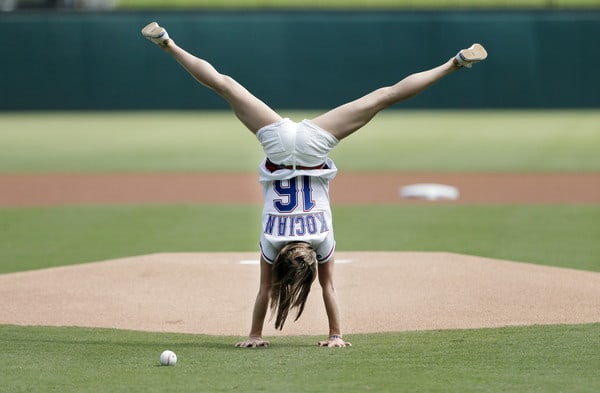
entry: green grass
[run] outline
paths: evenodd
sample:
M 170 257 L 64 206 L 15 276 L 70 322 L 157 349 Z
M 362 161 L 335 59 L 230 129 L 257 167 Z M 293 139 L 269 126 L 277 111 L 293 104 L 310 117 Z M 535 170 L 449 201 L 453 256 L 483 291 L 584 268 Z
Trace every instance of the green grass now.
M 381 250 L 398 251 L 443 251 L 595 271 L 600 271 L 600 224 L 600 206 L 405 206 L 334 206 L 336 237 L 339 251 Z M 95 261 L 160 252 L 256 251 L 260 228 L 260 206 L 229 206 L 192 205 L 188 206 L 102 206 L 0 209 L 0 273 Z
M 283 9 L 290 8 L 320 8 L 351 9 L 396 8 L 400 9 L 421 8 L 427 9 L 432 8 L 452 9 L 459 8 L 504 8 L 508 7 L 521 8 L 533 7 L 538 8 L 596 6 L 600 4 L 599 0 L 472 0 L 348 0 L 330 0 L 326 1 L 312 0 L 204 0 L 200 1 L 190 0 L 119 0 L 118 7 L 123 8 L 214 8 L 219 9 L 226 8 L 279 8 Z
M 443 251 L 587 270 L 600 271 L 600 241 L 600 206 L 515 206 L 389 206 L 333 207 L 338 248 L 345 250 Z
M 597 148 L 600 144 L 600 135 L 597 125 L 600 120 L 600 111 L 412 111 L 389 111 L 380 114 L 371 123 L 337 147 L 332 156 L 343 170 L 401 171 L 496 172 L 539 172 L 600 171 L 600 157 L 597 153 Z
M 274 337 L 271 348 L 251 350 L 234 348 L 233 344 L 240 338 L 176 334 L 162 334 L 96 329 L 26 327 L 0 326 L 0 340 L 5 361 L 0 365 L 3 391 L 12 392 L 217 392 L 232 391 L 255 392 L 484 392 L 597 392 L 600 387 L 600 324 L 581 325 L 518 327 L 474 330 L 410 332 L 351 336 L 354 347 L 334 350 L 318 348 L 315 344 L 319 337 Z M 159 367 L 158 358 L 163 349 L 173 349 L 179 356 L 175 367 Z
M 108 206 L 0 209 L 0 272 L 7 272 L 94 261 L 159 252 L 212 251 L 234 251 L 257 250 L 260 230 L 260 206 Z
M 335 392 L 369 391 L 380 392 L 596 392 L 600 390 L 600 324 L 579 325 L 518 327 L 494 329 L 411 332 L 349 336 L 354 347 L 330 351 L 313 345 L 320 337 L 275 337 L 269 350 L 240 350 L 231 345 L 240 338 L 73 328 L 0 326 L 2 352 L 0 392 L 178 392 L 182 391 Z M 342 143 L 332 155 L 341 170 L 599 172 L 600 111 L 457 111 L 386 111 L 363 130 Z M 233 171 L 254 172 L 263 155 L 258 144 L 229 112 L 180 112 L 108 113 L 0 113 L 0 172 L 72 172 Z M 393 205 L 389 206 L 333 206 L 338 250 L 446 251 L 596 271 L 600 271 L 600 206 L 513 206 Z M 0 208 L 0 273 L 87 262 L 155 252 L 212 251 L 257 251 L 260 206 L 151 205 L 143 206 L 89 206 L 37 208 Z M 158 355 L 166 348 L 176 351 L 180 360 L 176 367 L 158 367 Z M 295 119 L 312 115 L 308 113 L 290 113 Z
M 0 172 L 44 172 L 161 171 L 194 171 L 198 170 L 229 171 L 255 171 L 261 158 L 261 148 L 255 137 L 243 127 L 231 112 L 126 112 L 4 113 L 0 114 Z
M 362 130 L 346 139 L 333 151 L 332 156 L 342 171 L 451 171 L 504 172 L 600 171 L 600 155 L 596 153 L 600 142 L 600 111 L 415 111 L 389 110 L 381 114 Z M 0 172 L 101 172 L 105 171 L 130 172 L 209 171 L 254 172 L 263 155 L 261 148 L 253 135 L 245 129 L 229 111 L 217 112 L 147 112 L 43 113 L 0 113 Z M 317 113 L 280 111 L 284 114 L 298 120 Z

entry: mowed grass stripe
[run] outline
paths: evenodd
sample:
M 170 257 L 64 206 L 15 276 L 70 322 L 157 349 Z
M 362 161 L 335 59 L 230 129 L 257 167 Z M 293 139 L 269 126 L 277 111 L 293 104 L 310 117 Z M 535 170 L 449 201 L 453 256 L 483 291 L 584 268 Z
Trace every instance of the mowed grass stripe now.
M 548 172 L 600 172 L 600 157 L 597 153 L 600 137 L 597 127 L 600 122 L 600 111 L 417 111 L 389 110 L 380 114 L 362 130 L 341 142 L 331 155 L 341 171 Z M 197 171 L 254 172 L 264 155 L 256 138 L 242 126 L 230 111 L 192 112 L 0 113 L 0 172 L 160 172 Z M 285 115 L 298 120 L 315 116 L 318 112 L 280 111 Z
M 81 263 L 160 252 L 203 252 L 256 251 L 258 256 L 258 240 L 260 233 L 260 206 L 222 205 L 150 205 L 146 206 L 93 206 L 5 209 L 0 209 L 0 269 L 2 273 Z M 600 206 L 399 206 L 333 206 L 338 251 L 442 251 L 594 271 L 600 271 L 600 262 L 597 257 L 600 253 Z
M 354 344 L 352 348 L 336 349 L 317 348 L 316 343 L 321 337 L 274 337 L 269 349 L 240 349 L 232 346 L 240 337 L 216 337 L 200 335 L 164 334 L 98 329 L 0 326 L 0 341 L 6 361 L 1 364 L 3 387 L 7 391 L 50 392 L 158 392 L 183 391 L 206 392 L 238 391 L 253 392 L 361 392 L 366 391 L 389 392 L 482 392 L 596 392 L 600 386 L 600 356 L 600 324 L 517 327 L 492 329 L 432 331 L 355 335 L 348 335 Z M 159 367 L 159 353 L 168 348 L 178 353 L 178 364 L 173 367 Z

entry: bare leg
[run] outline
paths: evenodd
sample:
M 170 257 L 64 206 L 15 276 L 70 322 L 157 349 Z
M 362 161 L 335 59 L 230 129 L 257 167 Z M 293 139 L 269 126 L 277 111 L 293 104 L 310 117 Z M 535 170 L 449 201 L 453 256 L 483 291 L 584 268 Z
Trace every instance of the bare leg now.
M 323 300 L 325 305 L 329 326 L 329 337 L 327 341 L 318 342 L 320 346 L 338 347 L 351 346 L 350 343 L 343 341 L 342 336 L 340 313 L 334 286 L 333 283 L 333 276 L 334 260 L 332 257 L 328 262 L 318 265 L 318 274 L 319 280 L 322 290 Z
M 169 40 L 167 44 L 162 47 L 165 51 L 173 56 L 197 81 L 221 95 L 230 105 L 236 115 L 240 120 L 252 133 L 256 133 L 259 129 L 265 126 L 281 120 L 281 118 L 278 114 L 262 101 L 253 95 L 246 89 L 231 77 L 221 74 L 208 62 L 193 55 L 176 45 L 174 41 Z
M 265 317 L 268 310 L 269 298 L 272 285 L 272 265 L 268 264 L 261 256 L 260 267 L 260 284 L 259 291 L 256 298 L 252 318 L 252 324 L 248 340 L 235 344 L 239 347 L 247 347 L 268 346 L 269 342 L 262 339 L 262 333 Z
M 409 75 L 394 85 L 378 89 L 356 100 L 340 106 L 324 114 L 312 119 L 315 124 L 328 131 L 340 140 L 348 136 L 368 123 L 377 113 L 386 108 L 415 96 L 446 76 L 459 69 L 460 69 L 453 58 L 443 64 L 430 70 Z

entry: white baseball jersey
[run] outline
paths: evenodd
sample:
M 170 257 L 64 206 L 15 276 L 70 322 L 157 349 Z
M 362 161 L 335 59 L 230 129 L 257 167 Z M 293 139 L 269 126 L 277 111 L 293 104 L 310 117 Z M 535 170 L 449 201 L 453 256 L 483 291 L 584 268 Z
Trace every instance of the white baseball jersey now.
M 264 202 L 262 217 L 262 231 L 260 241 L 261 253 L 267 262 L 272 263 L 283 246 L 289 242 L 302 241 L 309 243 L 316 250 L 318 263 L 327 262 L 333 254 L 335 247 L 332 216 L 329 200 L 329 183 L 335 176 L 338 170 L 332 160 L 327 158 L 327 154 L 337 143 L 337 138 L 306 120 L 301 123 L 293 123 L 288 118 L 262 129 L 257 134 L 268 156 L 259 167 L 260 181 L 263 188 Z M 324 164 L 320 169 L 307 169 L 299 166 L 314 166 Z M 268 165 L 269 161 L 280 164 L 278 168 Z M 280 161 L 285 155 L 289 158 Z

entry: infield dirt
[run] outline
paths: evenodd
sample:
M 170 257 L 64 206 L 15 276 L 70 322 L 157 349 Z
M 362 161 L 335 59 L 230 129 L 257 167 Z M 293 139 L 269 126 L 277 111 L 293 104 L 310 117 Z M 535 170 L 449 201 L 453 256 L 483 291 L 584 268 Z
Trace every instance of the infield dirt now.
M 262 203 L 262 194 L 256 174 L 241 174 L 180 173 L 170 174 L 0 174 L 0 206 L 43 206 L 77 204 L 138 203 Z M 600 174 L 518 174 L 498 173 L 488 174 L 466 173 L 462 174 L 410 173 L 340 173 L 333 181 L 331 187 L 332 204 L 429 203 L 416 200 L 406 200 L 399 197 L 399 187 L 416 183 L 436 183 L 447 184 L 457 187 L 460 192 L 460 199 L 447 203 L 468 204 L 505 204 L 509 203 L 530 204 L 551 204 L 555 203 L 594 204 L 600 203 Z
M 347 253 L 339 251 L 337 255 L 336 280 L 346 334 L 406 330 L 493 327 L 498 326 L 600 322 L 600 273 L 589 272 L 445 253 L 381 253 L 365 252 Z M 23 325 L 66 325 L 243 336 L 248 332 L 252 307 L 258 284 L 258 253 L 213 253 L 179 254 L 157 254 L 78 265 L 0 275 L 0 323 Z M 38 206 L 109 203 L 261 203 L 260 187 L 254 174 L 169 174 L 87 175 L 65 174 L 12 175 L 3 173 L 0 177 L 0 206 Z M 366 174 L 340 174 L 332 184 L 333 204 L 431 203 L 398 198 L 399 186 L 415 183 L 442 183 L 457 186 L 461 192 L 460 200 L 437 203 L 491 204 L 504 203 L 553 203 L 600 204 L 600 174 L 548 174 L 544 175 L 480 174 Z M 316 284 L 304 314 L 296 324 L 289 321 L 282 334 L 267 324 L 264 335 L 289 334 L 326 334 L 328 326 Z
M 445 253 L 341 252 L 337 254 L 336 286 L 343 315 L 344 332 L 348 335 L 360 333 L 417 330 L 495 327 L 500 326 L 600 322 L 600 273 L 588 272 Z M 95 263 L 0 275 L 0 296 L 11 301 L 0 301 L 0 324 L 101 327 L 151 331 L 243 336 L 248 333 L 252 307 L 258 284 L 258 262 L 256 253 L 176 253 L 172 254 L 155 254 Z M 275 331 L 270 322 L 265 329 L 266 336 L 283 334 L 306 335 L 327 334 L 328 330 L 319 287 L 315 282 L 304 315 L 295 323 L 289 320 L 282 333 Z

